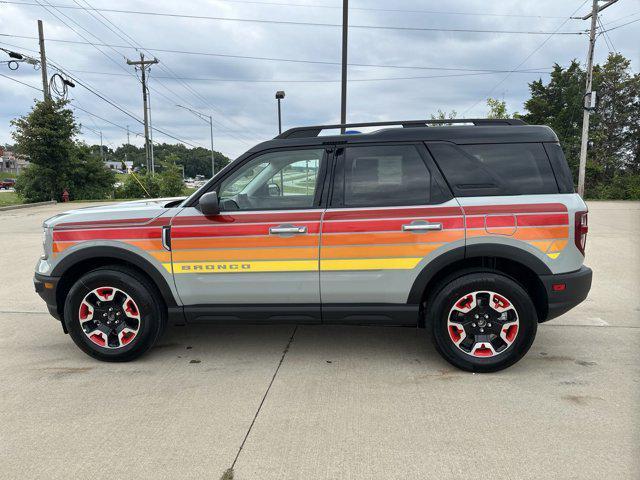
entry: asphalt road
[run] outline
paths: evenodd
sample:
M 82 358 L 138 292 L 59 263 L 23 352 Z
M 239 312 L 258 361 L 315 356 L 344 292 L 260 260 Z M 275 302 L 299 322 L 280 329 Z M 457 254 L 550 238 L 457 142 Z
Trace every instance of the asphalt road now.
M 523 360 L 506 371 L 485 376 L 459 372 L 440 359 L 422 329 L 302 326 L 174 327 L 157 346 L 139 361 L 126 364 L 99 363 L 83 354 L 45 312 L 45 306 L 32 289 L 32 270 L 40 251 L 42 220 L 66 208 L 60 205 L 0 213 L 0 478 L 57 478 L 218 479 L 234 464 L 235 480 L 487 478 L 492 479 L 640 479 L 640 202 L 592 202 L 586 263 L 594 269 L 594 285 L 588 300 L 575 310 L 540 327 L 533 348 Z

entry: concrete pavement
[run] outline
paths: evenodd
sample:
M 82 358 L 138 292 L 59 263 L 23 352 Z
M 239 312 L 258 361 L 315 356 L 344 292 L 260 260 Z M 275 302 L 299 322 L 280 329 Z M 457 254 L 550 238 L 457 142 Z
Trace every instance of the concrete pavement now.
M 594 270 L 594 285 L 588 300 L 573 311 L 540 327 L 530 354 L 508 370 L 492 375 L 473 375 L 451 368 L 433 349 L 423 329 L 303 326 L 202 326 L 171 329 L 157 347 L 135 363 L 103 364 L 84 355 L 50 318 L 31 284 L 32 270 L 40 251 L 42 220 L 66 208 L 59 205 L 0 213 L 0 478 L 204 478 L 217 480 L 234 462 L 235 479 L 406 479 L 419 478 L 566 479 L 599 478 L 632 479 L 640 477 L 640 416 L 638 409 L 640 394 L 640 202 L 591 202 L 587 262 Z

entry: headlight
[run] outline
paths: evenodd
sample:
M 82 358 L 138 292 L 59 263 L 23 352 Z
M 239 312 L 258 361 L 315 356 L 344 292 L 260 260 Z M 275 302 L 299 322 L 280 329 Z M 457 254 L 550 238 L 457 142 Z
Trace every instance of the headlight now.
M 43 230 L 42 245 L 43 249 L 43 253 L 42 257 L 43 259 L 47 259 L 48 258 L 50 253 L 51 253 L 52 244 L 51 231 L 49 228 L 45 227 Z

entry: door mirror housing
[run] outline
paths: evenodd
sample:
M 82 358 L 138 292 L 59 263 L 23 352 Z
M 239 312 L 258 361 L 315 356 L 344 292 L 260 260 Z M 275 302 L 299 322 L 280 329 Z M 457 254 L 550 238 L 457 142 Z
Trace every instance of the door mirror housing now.
M 217 192 L 213 191 L 214 192 L 209 192 L 201 196 L 199 200 L 199 205 L 202 213 L 206 216 L 215 216 L 220 214 L 220 210 Z

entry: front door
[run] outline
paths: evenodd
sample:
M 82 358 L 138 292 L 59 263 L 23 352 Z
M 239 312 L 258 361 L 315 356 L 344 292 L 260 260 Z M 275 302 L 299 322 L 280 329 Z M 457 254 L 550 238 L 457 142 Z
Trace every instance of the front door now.
M 186 207 L 173 219 L 171 231 L 172 269 L 178 293 L 185 306 L 196 306 L 206 312 L 208 307 L 247 306 L 258 317 L 266 319 L 282 316 L 284 321 L 288 311 L 294 317 L 301 312 L 314 320 L 320 320 L 319 265 L 319 233 L 323 210 L 320 206 L 319 193 L 323 179 L 325 152 L 322 148 L 273 151 L 250 158 L 214 186 L 218 193 L 221 212 L 218 216 L 207 217 L 196 207 Z M 234 316 L 242 317 L 242 308 L 236 308 Z

